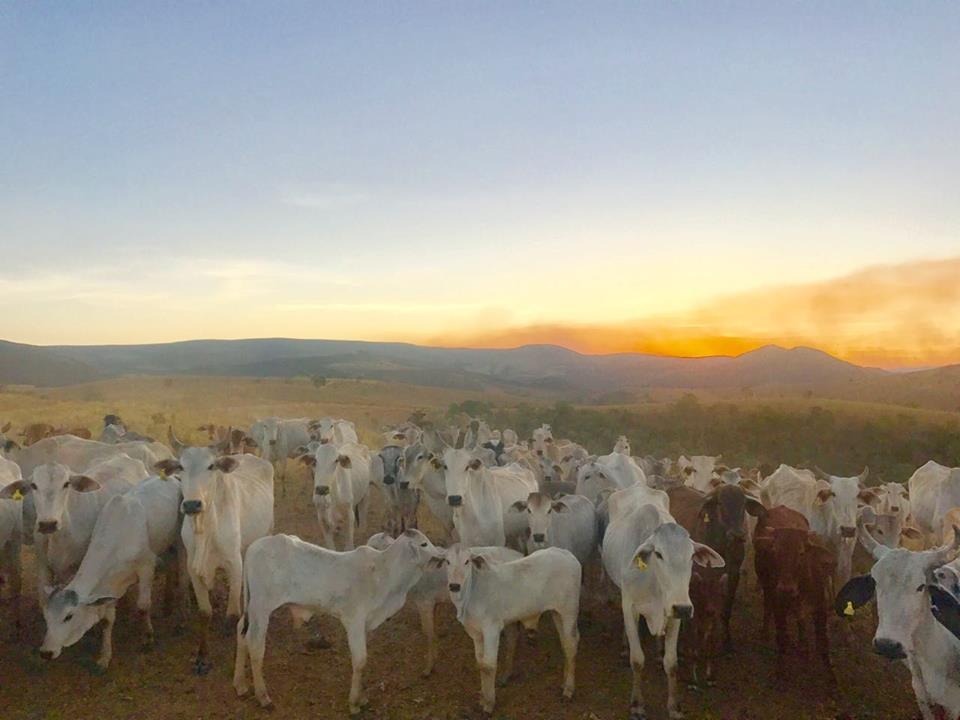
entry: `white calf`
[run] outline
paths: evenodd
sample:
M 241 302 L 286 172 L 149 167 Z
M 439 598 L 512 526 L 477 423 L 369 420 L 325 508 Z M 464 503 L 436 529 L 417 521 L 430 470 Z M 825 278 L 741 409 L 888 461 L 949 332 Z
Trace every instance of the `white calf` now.
M 520 514 L 525 522 L 527 530 L 524 543 L 527 554 L 548 547 L 557 547 L 570 551 L 584 566 L 592 556 L 597 546 L 597 519 L 594 504 L 585 497 L 577 495 L 567 495 L 555 500 L 540 492 L 530 494 L 526 501 L 517 501 L 511 507 L 512 511 Z

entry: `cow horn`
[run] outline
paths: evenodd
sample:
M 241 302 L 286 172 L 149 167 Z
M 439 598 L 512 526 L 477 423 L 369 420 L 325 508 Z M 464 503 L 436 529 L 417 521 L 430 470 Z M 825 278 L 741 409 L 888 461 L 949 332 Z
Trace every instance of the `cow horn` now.
M 182 453 L 186 445 L 177 438 L 172 428 L 172 424 L 168 428 L 168 441 L 171 447 L 178 456 Z
M 454 447 L 456 449 L 462 449 L 464 446 L 465 438 L 465 434 L 461 428 L 458 433 Z
M 820 468 L 818 466 L 814 465 L 812 469 L 814 476 L 818 479 L 823 480 L 828 482 L 831 480 L 831 476 Z
M 960 550 L 960 529 L 955 524 L 953 527 L 953 541 L 950 543 L 932 552 L 930 567 L 932 569 L 941 566 L 950 562 L 957 556 L 958 550 Z
M 884 557 L 891 549 L 881 544 L 875 540 L 869 530 L 864 526 L 861 518 L 859 524 L 859 538 L 864 548 L 874 559 L 878 561 Z
M 858 477 L 858 481 L 861 486 L 863 486 L 869 476 L 869 467 L 865 466 L 863 470 Z

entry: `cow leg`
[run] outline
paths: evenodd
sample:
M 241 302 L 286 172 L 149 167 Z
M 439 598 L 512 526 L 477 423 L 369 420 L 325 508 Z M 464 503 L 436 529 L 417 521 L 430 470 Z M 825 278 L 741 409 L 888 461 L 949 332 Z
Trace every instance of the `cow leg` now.
M 481 694 L 482 698 L 481 703 L 483 711 L 489 715 L 493 713 L 495 702 L 495 692 L 497 664 L 501 628 L 497 627 L 484 628 L 480 648 L 480 658 Z
M 281 481 L 281 494 L 285 497 L 287 493 L 287 462 L 286 458 L 280 458 L 277 463 L 277 475 Z
M 235 663 L 233 680 L 233 684 L 238 697 L 245 697 L 249 691 L 249 686 L 247 682 L 246 670 L 249 654 L 247 643 L 247 636 L 249 629 L 249 620 L 248 615 L 244 614 L 238 623 L 236 636 L 237 640 L 237 647 L 235 657 Z
M 519 632 L 519 623 L 510 623 L 504 629 L 504 634 L 506 642 L 505 647 L 505 655 L 504 660 L 497 683 L 498 687 L 504 687 L 512 676 L 517 644 L 517 640 Z
M 564 615 L 559 612 L 552 614 L 565 657 L 564 678 L 562 693 L 563 698 L 568 700 L 572 698 L 575 690 L 575 674 L 576 656 L 579 640 L 579 633 L 577 625 L 577 611 L 574 609 Z
M 208 659 L 207 643 L 209 628 L 212 618 L 212 607 L 209 596 L 209 590 L 201 577 L 190 571 L 190 577 L 198 607 L 199 615 L 197 622 L 197 629 L 198 647 L 194 665 L 194 670 L 197 675 L 206 675 L 212 667 Z
M 672 720 L 685 717 L 679 708 L 677 673 L 678 661 L 678 641 L 681 622 L 676 618 L 667 619 L 664 644 L 663 666 L 668 682 L 668 699 L 667 704 L 669 716 Z
M 356 520 L 356 511 L 354 507 L 348 507 L 344 513 L 345 519 L 345 527 L 343 531 L 343 536 L 341 545 L 346 552 L 355 549 L 355 535 L 357 523 Z
M 347 639 L 351 655 L 352 669 L 351 687 L 349 697 L 349 710 L 352 715 L 358 714 L 369 703 L 362 688 L 362 673 L 367 662 L 366 631 L 362 617 L 359 621 L 353 621 L 347 629 Z
M 921 671 L 918 665 L 913 659 L 908 657 L 906 662 L 911 673 L 911 682 L 922 720 L 940 720 L 933 710 L 933 704 L 930 699 L 924 683 Z
M 357 529 L 359 533 L 360 542 L 364 542 L 368 539 L 367 530 L 367 525 L 368 511 L 370 499 L 369 490 L 364 497 L 356 506 L 355 510 Z M 392 510 L 394 518 L 396 518 L 396 506 Z M 396 525 L 399 529 L 401 523 L 395 519 Z
M 143 627 L 143 636 L 141 646 L 142 650 L 150 650 L 154 645 L 154 631 L 151 618 L 152 596 L 152 587 L 155 569 L 154 561 L 150 560 L 138 568 L 138 585 L 137 608 Z
M 437 651 L 437 647 L 435 627 L 435 613 L 436 605 L 431 602 L 418 604 L 418 610 L 420 615 L 421 627 L 426 640 L 426 656 L 424 669 L 421 674 L 426 677 L 432 674 L 436 659 Z
M 97 660 L 97 664 L 102 670 L 106 670 L 112 658 L 112 635 L 116 614 L 116 605 L 112 601 L 105 610 L 103 617 L 105 621 L 101 644 L 100 654 Z
M 12 594 L 11 599 L 11 605 L 13 618 L 11 638 L 15 643 L 21 638 L 22 627 L 20 601 L 22 590 L 22 584 L 20 552 L 19 546 L 15 543 L 13 548 L 7 550 L 12 556 L 6 566 L 10 568 L 9 579 Z
M 263 663 L 265 652 L 266 636 L 269 623 L 269 613 L 266 613 L 260 623 L 257 614 L 251 614 L 247 616 L 247 625 L 244 650 L 249 657 L 254 686 L 255 697 L 263 708 L 273 708 L 273 703 L 268 693 L 263 672 Z M 235 684 L 238 694 L 242 694 L 240 690 L 246 691 L 246 683 L 244 676 L 237 686 L 237 670 L 245 676 L 245 659 L 241 657 L 241 648 L 238 643 L 237 664 L 239 668 L 235 668 Z M 242 658 L 244 661 L 242 665 L 239 663 Z M 243 628 L 238 622 L 238 628 Z
M 642 676 L 645 659 L 640 639 L 638 626 L 639 616 L 634 612 L 631 604 L 625 598 L 623 602 L 623 616 L 625 632 L 629 648 L 630 661 L 633 674 L 630 708 L 630 720 L 646 720 L 647 716 L 645 712 L 642 690 Z
M 242 610 L 242 590 L 243 586 L 242 557 L 239 553 L 228 562 L 226 569 L 228 580 L 228 598 L 225 622 L 225 634 L 229 637 L 234 631 Z
M 741 574 L 738 568 L 733 568 L 727 574 L 727 581 L 726 596 L 724 600 L 723 615 L 723 631 L 724 635 L 723 644 L 724 653 L 733 653 L 733 646 L 730 627 L 732 614 Z

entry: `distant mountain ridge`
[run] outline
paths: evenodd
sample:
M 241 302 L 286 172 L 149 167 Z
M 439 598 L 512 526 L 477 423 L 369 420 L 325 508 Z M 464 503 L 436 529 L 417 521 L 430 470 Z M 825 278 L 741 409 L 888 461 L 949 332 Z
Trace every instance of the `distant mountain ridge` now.
M 240 340 L 197 340 L 149 345 L 39 346 L 0 342 L 0 382 L 56 386 L 130 374 L 251 376 L 255 377 L 313 375 L 383 379 L 454 388 L 479 389 L 490 386 L 549 391 L 565 394 L 591 393 L 658 388 L 719 389 L 770 386 L 838 387 L 847 384 L 881 380 L 891 374 L 882 370 L 857 366 L 815 349 L 767 346 L 733 357 L 680 358 L 630 353 L 607 355 L 586 355 L 554 345 L 529 345 L 511 349 L 436 348 L 403 343 L 268 338 Z

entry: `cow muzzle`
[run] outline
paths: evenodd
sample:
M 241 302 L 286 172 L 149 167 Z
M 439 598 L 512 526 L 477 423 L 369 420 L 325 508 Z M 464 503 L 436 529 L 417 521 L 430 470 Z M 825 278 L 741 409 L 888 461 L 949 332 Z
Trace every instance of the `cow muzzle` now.
M 537 543 L 541 543 L 545 542 L 545 534 L 540 533 L 536 533 L 532 535 L 532 537 L 533 541 Z
M 39 533 L 46 535 L 55 533 L 58 529 L 59 524 L 57 520 L 45 520 L 43 521 L 38 521 L 37 528 Z
M 326 496 L 330 494 L 330 488 L 327 486 L 316 486 L 314 492 L 316 496 Z
M 462 496 L 458 495 L 452 495 L 447 498 L 449 506 L 454 507 L 458 507 L 462 506 Z
M 385 486 L 386 485 L 393 485 L 395 482 L 395 478 L 392 476 L 385 476 L 383 481 Z
M 902 644 L 899 642 L 883 638 L 876 638 L 873 643 L 874 650 L 877 654 L 891 660 L 901 660 L 906 658 L 907 656 Z
M 203 506 L 202 500 L 184 500 L 182 503 L 182 510 L 185 515 L 195 515 L 202 512 Z
M 460 592 L 462 586 L 458 583 L 450 583 L 448 587 L 449 587 L 450 592 Z
M 846 539 L 850 539 L 856 537 L 856 528 L 848 526 L 842 526 L 840 530 L 841 532 L 841 537 Z
M 673 616 L 676 618 L 690 620 L 693 616 L 693 606 L 686 604 L 673 605 Z
M 54 652 L 50 650 L 40 649 L 39 652 L 39 656 L 44 660 L 49 661 L 55 659 L 56 656 Z
M 409 481 L 401 481 L 397 484 L 401 490 L 405 490 L 409 488 L 410 484 Z

